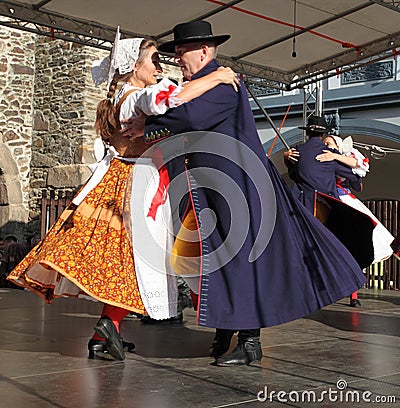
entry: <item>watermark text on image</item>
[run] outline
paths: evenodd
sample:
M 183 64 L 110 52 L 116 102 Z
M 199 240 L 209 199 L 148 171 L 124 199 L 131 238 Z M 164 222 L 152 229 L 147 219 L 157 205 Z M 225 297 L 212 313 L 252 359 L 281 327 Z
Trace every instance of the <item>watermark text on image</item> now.
M 393 395 L 375 395 L 370 391 L 347 390 L 347 383 L 344 379 L 339 379 L 336 384 L 336 389 L 331 387 L 326 390 L 316 391 L 312 390 L 296 391 L 286 391 L 280 390 L 278 391 L 268 390 L 268 386 L 264 386 L 264 389 L 258 392 L 257 397 L 258 401 L 263 402 L 271 402 L 275 401 L 282 402 L 311 403 L 331 402 L 348 403 L 383 403 L 392 404 L 396 402 L 396 397 Z

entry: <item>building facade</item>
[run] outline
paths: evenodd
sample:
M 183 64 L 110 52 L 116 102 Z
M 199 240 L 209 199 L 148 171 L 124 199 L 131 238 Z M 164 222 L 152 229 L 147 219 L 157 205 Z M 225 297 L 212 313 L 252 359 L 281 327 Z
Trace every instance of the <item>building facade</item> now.
M 0 239 L 12 234 L 21 240 L 38 233 L 41 213 L 40 202 L 43 194 L 51 192 L 57 198 L 73 192 L 86 181 L 90 174 L 87 165 L 94 162 L 93 143 L 96 137 L 93 125 L 97 103 L 106 93 L 105 87 L 96 87 L 91 76 L 91 63 L 106 56 L 106 51 L 2 27 L 0 33 Z M 400 149 L 400 68 L 396 57 L 364 68 L 331 77 L 321 84 L 323 96 L 323 112 L 334 120 L 337 133 L 343 136 L 352 135 L 355 142 Z M 311 86 L 305 93 L 301 90 L 277 93 L 273 90 L 260 89 L 256 93 L 278 127 L 282 124 L 282 135 L 291 146 L 302 141 L 302 134 L 298 128 L 302 123 L 305 103 L 313 109 L 313 99 L 306 100 L 313 91 Z M 400 171 L 400 154 L 391 153 L 371 158 L 371 171 L 365 180 L 363 193 L 359 197 L 366 200 L 384 199 L 400 200 L 400 189 L 397 184 Z M 283 175 L 287 178 L 282 158 L 283 146 L 279 140 L 274 143 L 275 134 L 253 103 L 253 110 L 261 140 L 267 153 Z M 177 79 L 177 72 L 167 66 L 167 75 Z M 362 151 L 368 156 L 372 151 Z
M 364 181 L 364 189 L 360 196 L 362 200 L 381 199 L 389 199 L 400 200 L 400 188 L 398 184 L 398 174 L 400 174 L 400 71 L 399 56 L 392 59 L 383 61 L 356 70 L 333 76 L 317 85 L 322 89 L 322 111 L 335 134 L 345 137 L 351 135 L 355 142 L 364 146 L 359 149 L 364 155 L 370 158 L 371 169 Z M 316 101 L 313 95 L 316 85 L 311 85 L 307 92 L 296 90 L 289 92 L 272 92 L 264 97 L 259 90 L 260 100 L 278 128 L 282 125 L 281 134 L 290 146 L 303 142 L 302 131 L 297 128 L 302 125 L 304 105 L 308 106 L 308 112 L 315 108 Z M 279 140 L 274 142 L 275 133 L 257 108 L 253 102 L 253 107 L 259 133 L 266 152 L 287 180 L 286 171 L 282 158 L 284 147 Z M 383 147 L 388 153 L 384 154 L 377 149 L 371 149 L 371 146 Z

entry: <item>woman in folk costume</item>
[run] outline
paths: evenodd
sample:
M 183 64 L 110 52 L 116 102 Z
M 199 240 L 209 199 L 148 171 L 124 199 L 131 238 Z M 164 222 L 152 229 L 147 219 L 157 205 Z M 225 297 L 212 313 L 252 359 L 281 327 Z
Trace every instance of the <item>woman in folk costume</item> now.
M 390 244 L 393 242 L 394 238 L 391 233 L 387 230 L 371 211 L 359 200 L 353 195 L 346 184 L 346 180 L 339 178 L 337 180 L 337 188 L 340 200 L 371 217 L 377 224 L 373 232 L 374 256 L 373 264 L 387 259 L 392 255 L 393 251 Z M 358 150 L 353 147 L 352 139 L 350 136 L 343 140 L 337 136 L 325 136 L 324 143 L 329 147 L 337 150 L 340 155 L 334 155 L 334 153 L 327 151 L 327 154 L 339 160 L 353 160 L 353 173 L 364 178 L 369 170 L 369 160 L 362 155 Z
M 374 252 L 374 259 L 372 263 L 382 262 L 391 256 L 393 252 L 391 245 L 394 239 L 392 235 L 382 224 L 370 210 L 358 199 L 351 192 L 352 187 L 344 177 L 337 177 L 337 189 L 340 200 L 348 205 L 369 216 L 376 224 L 372 236 Z M 362 183 L 361 178 L 366 176 L 369 169 L 369 159 L 364 157 L 358 150 L 353 147 L 353 142 L 351 136 L 344 139 L 337 136 L 326 135 L 323 140 L 324 144 L 335 151 L 326 150 L 324 154 L 317 156 L 316 159 L 320 161 L 335 160 L 340 161 L 352 167 L 352 172 L 360 177 L 359 186 L 356 186 L 355 191 L 362 191 Z M 351 294 L 350 305 L 357 308 L 361 305 L 358 299 L 357 292 Z
M 226 68 L 192 85 L 181 88 L 165 78 L 157 85 L 157 78 L 162 72 L 155 42 L 141 38 L 119 40 L 118 32 L 109 63 L 109 87 L 107 98 L 99 103 L 97 110 L 96 129 L 107 146 L 105 157 L 93 167 L 93 175 L 81 189 L 44 238 L 21 262 L 10 274 L 8 279 L 38 294 L 51 304 L 55 298 L 64 296 L 71 297 L 88 296 L 104 303 L 102 314 L 95 328 L 95 333 L 88 343 L 89 357 L 94 357 L 97 353 L 108 352 L 114 359 L 124 360 L 125 349 L 134 350 L 134 343 L 124 343 L 119 333 L 119 323 L 131 311 L 143 314 L 148 313 L 152 318 L 163 319 L 176 315 L 177 294 L 176 279 L 170 267 L 169 256 L 173 241 L 170 206 L 167 193 L 168 179 L 162 167 L 159 172 L 154 164 L 158 158 L 140 158 L 147 148 L 143 138 L 131 141 L 119 133 L 121 120 L 137 116 L 141 110 L 148 115 L 164 113 L 168 108 L 190 100 L 220 83 L 228 83 L 235 87 L 237 79 L 232 70 Z M 135 223 L 136 206 L 146 212 L 145 222 L 138 227 Z M 115 95 L 115 91 L 119 81 L 125 81 L 122 89 Z M 151 254 L 151 266 L 144 254 Z M 149 234 L 156 239 L 146 239 Z

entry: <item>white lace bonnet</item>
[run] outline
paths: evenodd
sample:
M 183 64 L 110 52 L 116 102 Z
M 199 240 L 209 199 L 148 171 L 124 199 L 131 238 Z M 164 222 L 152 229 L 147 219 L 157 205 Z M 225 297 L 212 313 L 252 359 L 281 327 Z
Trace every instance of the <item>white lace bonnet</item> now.
M 353 141 L 351 136 L 349 136 L 344 139 L 338 136 L 332 136 L 334 139 L 338 147 L 338 151 L 342 154 L 346 154 L 345 155 L 351 152 L 353 148 Z
M 123 75 L 132 71 L 139 57 L 140 46 L 144 38 L 138 38 L 120 39 L 120 32 L 118 26 L 111 53 L 111 57 L 107 57 L 100 61 L 95 61 L 92 66 L 92 77 L 95 84 L 99 85 L 108 80 L 107 89 L 108 89 L 116 71 L 118 68 L 119 74 Z

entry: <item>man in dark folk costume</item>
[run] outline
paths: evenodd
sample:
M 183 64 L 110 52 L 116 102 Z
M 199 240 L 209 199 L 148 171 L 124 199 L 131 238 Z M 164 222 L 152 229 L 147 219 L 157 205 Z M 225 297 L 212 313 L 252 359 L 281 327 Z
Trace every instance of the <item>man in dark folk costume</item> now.
M 181 209 L 182 227 L 178 234 L 172 259 L 175 270 L 184 274 L 191 258 L 198 260 L 190 265 L 198 270 L 198 286 L 191 285 L 198 294 L 197 320 L 199 325 L 216 328 L 216 334 L 210 350 L 217 366 L 246 365 L 261 360 L 260 328 L 281 324 L 309 314 L 348 295 L 363 285 L 364 277 L 355 260 L 340 242 L 294 198 L 278 172 L 266 156 L 259 138 L 244 85 L 236 92 L 231 86 L 219 85 L 201 96 L 170 110 L 164 115 L 148 117 L 144 132 L 147 141 L 160 141 L 155 145 L 162 150 L 168 169 L 182 169 L 182 175 L 170 174 L 171 183 L 169 190 L 172 205 L 177 208 L 174 180 L 185 180 L 189 197 L 186 208 Z M 159 48 L 160 52 L 173 53 L 186 81 L 202 77 L 218 68 L 216 60 L 216 47 L 229 39 L 230 35 L 213 35 L 210 24 L 204 20 L 176 25 L 174 29 L 174 40 L 163 44 Z M 237 347 L 229 354 L 225 354 L 230 347 L 231 337 L 239 331 Z M 185 232 L 194 230 L 198 237 L 197 242 L 185 242 Z M 178 140 L 182 142 L 182 154 L 174 150 Z
M 336 176 L 346 177 L 349 181 L 357 190 L 360 183 L 361 178 L 352 172 L 350 167 L 335 160 L 323 162 L 316 160 L 316 156 L 322 153 L 329 148 L 322 142 L 322 138 L 327 131 L 327 125 L 324 117 L 311 115 L 309 118 L 305 127 L 299 127 L 299 129 L 305 129 L 308 139 L 306 143 L 299 145 L 284 153 L 284 159 L 289 171 L 289 176 L 295 182 L 293 193 L 310 211 L 315 212 L 318 197 L 316 193 L 319 192 L 326 194 L 335 198 L 339 198 L 336 183 Z
M 346 164 L 336 160 L 322 162 L 316 159 L 325 151 L 330 150 L 321 140 L 327 131 L 327 125 L 324 117 L 311 115 L 305 127 L 298 127 L 306 130 L 307 142 L 294 147 L 284 153 L 285 164 L 287 164 L 289 176 L 294 182 L 293 195 L 316 217 L 344 244 L 358 262 L 361 269 L 370 265 L 374 258 L 374 253 L 372 235 L 376 223 L 367 215 L 340 201 L 338 195 L 337 178 L 346 178 L 351 188 L 357 191 L 361 191 L 361 178 Z M 356 307 L 361 306 L 356 291 L 350 296 L 350 305 Z

